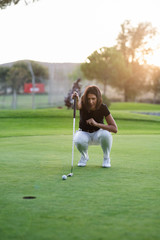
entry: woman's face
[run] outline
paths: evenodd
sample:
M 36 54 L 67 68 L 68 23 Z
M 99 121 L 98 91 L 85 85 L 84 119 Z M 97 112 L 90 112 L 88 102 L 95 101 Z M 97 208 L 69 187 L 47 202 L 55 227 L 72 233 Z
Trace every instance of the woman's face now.
M 87 97 L 88 102 L 89 106 L 89 109 L 92 110 L 96 110 L 97 99 L 96 95 L 92 94 L 88 94 Z

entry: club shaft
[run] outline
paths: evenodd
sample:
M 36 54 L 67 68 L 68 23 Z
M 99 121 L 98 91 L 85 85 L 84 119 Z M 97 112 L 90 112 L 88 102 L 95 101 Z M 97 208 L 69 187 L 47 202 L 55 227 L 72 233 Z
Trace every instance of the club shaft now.
M 73 114 L 73 132 L 72 147 L 72 155 L 71 170 L 71 174 L 73 172 L 73 168 L 74 154 L 74 141 L 75 129 L 75 125 L 76 111 L 76 97 L 74 98 L 74 102 L 73 111 L 74 109 Z
M 71 170 L 71 174 L 73 170 L 73 166 L 74 154 L 74 141 L 75 127 L 75 118 L 73 118 L 73 133 L 72 146 L 72 157 Z

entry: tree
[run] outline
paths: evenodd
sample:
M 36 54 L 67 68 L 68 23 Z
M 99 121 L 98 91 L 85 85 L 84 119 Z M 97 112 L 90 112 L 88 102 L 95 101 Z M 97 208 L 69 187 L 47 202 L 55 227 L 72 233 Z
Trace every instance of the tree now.
M 122 76 L 125 72 L 125 64 L 123 56 L 120 51 L 119 51 L 114 47 L 109 48 L 105 47 L 103 47 L 96 51 L 95 51 L 88 57 L 86 62 L 81 64 L 81 67 L 82 71 L 89 81 L 95 79 L 102 83 L 104 87 L 104 96 L 106 93 L 106 89 L 107 85 L 112 84 L 114 84 L 116 80 L 120 74 L 120 72 Z
M 144 79 L 146 78 L 146 74 L 147 72 L 143 65 L 140 65 L 138 62 L 128 63 L 128 68 L 129 72 L 128 77 L 122 77 L 121 81 L 118 82 L 120 83 L 119 85 L 117 81 L 116 83 L 116 87 L 117 87 L 122 90 L 123 90 L 124 94 L 124 101 L 127 102 L 130 100 L 130 101 L 134 101 L 136 96 L 140 94 L 143 90 L 144 91 L 145 84 Z
M 158 95 L 160 94 L 160 67 L 155 66 L 152 68 L 151 81 L 151 90 L 153 91 L 154 95 L 154 103 L 156 103 Z
M 32 61 L 31 62 L 31 63 L 35 77 L 36 84 L 37 83 L 44 83 L 46 79 L 47 80 L 49 77 L 49 73 L 47 68 L 36 62 Z M 28 82 L 31 82 L 31 80 L 30 78 Z
M 23 85 L 25 81 L 30 78 L 30 76 L 29 72 L 25 63 L 21 62 L 19 63 L 15 63 L 10 69 L 8 73 L 8 78 L 7 76 L 8 84 L 11 86 L 13 95 L 12 100 L 12 108 L 15 109 L 16 109 L 17 95 L 17 93 L 22 85 Z
M 144 55 L 148 54 L 153 50 L 147 46 L 149 39 L 153 38 L 156 34 L 157 33 L 156 28 L 153 27 L 151 23 L 146 22 L 144 23 L 139 23 L 136 28 L 132 26 L 130 21 L 129 20 L 125 20 L 123 24 L 121 24 L 121 31 L 118 36 L 117 39 L 117 47 L 123 54 L 127 62 L 134 62 L 139 61 L 137 62 L 142 63 L 144 60 Z
M 73 102 L 72 95 L 75 90 L 78 94 L 80 98 L 81 94 L 81 86 L 80 84 L 81 80 L 79 77 L 73 84 L 72 89 L 69 90 L 67 97 L 66 96 L 64 100 L 65 104 L 65 107 L 66 105 L 68 109 L 71 108 L 73 108 Z
M 148 41 L 155 36 L 156 32 L 156 29 L 152 27 L 151 23 L 139 23 L 136 28 L 132 26 L 129 20 L 126 20 L 121 26 L 121 31 L 118 36 L 117 41 L 117 49 L 121 51 L 124 57 L 126 64 L 127 68 L 130 68 L 130 76 L 122 81 L 121 89 L 122 87 L 124 91 L 124 97 L 125 101 L 132 100 L 143 90 L 143 87 L 145 83 L 145 80 L 147 76 L 145 73 L 147 73 L 144 69 L 143 63 L 145 63 L 145 61 L 144 56 L 152 51 L 152 49 L 148 47 L 147 46 Z
M 10 69 L 7 76 L 7 80 L 9 85 L 11 86 L 13 95 L 12 102 L 13 109 L 14 108 L 16 108 L 16 94 L 19 93 L 21 87 L 22 88 L 24 85 L 24 83 L 32 83 L 32 78 L 31 73 L 28 66 L 28 61 L 18 61 L 20 62 L 16 62 Z M 46 79 L 48 79 L 48 69 L 39 64 L 35 62 L 31 61 L 31 63 L 33 71 L 34 77 L 35 75 L 36 82 L 42 82 Z
M 20 62 L 16 62 L 10 69 L 9 74 L 8 72 L 8 77 L 7 79 L 10 84 L 12 88 L 12 89 L 16 88 L 16 92 L 18 93 L 20 89 L 20 87 L 24 87 L 24 83 L 32 83 L 32 77 L 30 71 L 28 67 L 28 61 L 18 61 Z M 31 64 L 35 78 L 36 83 L 44 83 L 46 79 L 47 80 L 49 76 L 48 69 L 45 67 L 35 62 L 31 61 Z
M 26 63 L 22 61 L 18 62 L 16 62 L 10 69 L 8 73 L 8 75 L 7 80 L 12 89 L 13 90 L 11 91 L 16 90 L 16 92 L 17 94 L 22 86 L 23 88 L 24 83 L 30 81 L 31 79 L 31 77 Z
M 2 9 L 6 8 L 6 7 L 11 5 L 12 4 L 16 5 L 21 1 L 19 0 L 1 0 L 0 3 L 0 8 Z M 29 0 L 24 0 L 25 4 L 27 5 L 31 2 Z M 32 2 L 39 1 L 37 0 L 32 0 Z
M 6 82 L 7 78 L 7 75 L 9 71 L 9 67 L 0 67 L 0 89 L 4 92 L 2 93 L 6 93 L 7 85 L 7 80 Z

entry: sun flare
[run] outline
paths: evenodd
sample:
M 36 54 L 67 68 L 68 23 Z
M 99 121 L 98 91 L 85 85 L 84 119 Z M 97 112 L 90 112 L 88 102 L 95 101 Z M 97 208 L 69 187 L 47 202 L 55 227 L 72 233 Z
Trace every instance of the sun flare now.
M 154 53 L 149 55 L 145 57 L 145 59 L 147 63 L 147 64 L 152 65 L 159 66 L 160 68 L 160 50 L 156 50 L 155 52 L 154 50 Z

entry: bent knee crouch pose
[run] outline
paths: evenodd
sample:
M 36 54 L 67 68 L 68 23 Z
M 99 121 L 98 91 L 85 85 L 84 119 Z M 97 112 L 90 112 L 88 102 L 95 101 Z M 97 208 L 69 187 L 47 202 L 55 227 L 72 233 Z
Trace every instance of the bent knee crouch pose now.
M 72 96 L 77 98 L 77 107 L 80 111 L 79 131 L 77 131 L 74 137 L 75 146 L 76 146 L 81 155 L 80 161 L 78 162 L 78 166 L 84 167 L 89 159 L 88 152 L 88 146 L 91 144 L 100 144 L 103 152 L 103 162 L 102 167 L 111 167 L 110 158 L 110 153 L 112 145 L 112 137 L 111 132 L 116 133 L 117 131 L 117 126 L 115 121 L 106 105 L 102 103 L 102 96 L 100 91 L 97 86 L 90 86 L 86 88 L 86 89 L 80 101 L 78 95 L 75 91 Z M 106 120 L 106 124 L 104 124 L 104 119 Z

